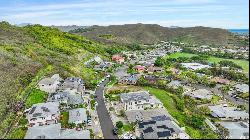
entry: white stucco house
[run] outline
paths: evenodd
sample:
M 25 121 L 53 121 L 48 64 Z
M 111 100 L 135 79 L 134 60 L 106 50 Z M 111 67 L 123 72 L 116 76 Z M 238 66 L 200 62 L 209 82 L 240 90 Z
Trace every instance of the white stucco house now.
M 45 78 L 40 81 L 39 81 L 38 85 L 39 89 L 48 93 L 52 93 L 55 92 L 58 87 L 60 83 L 60 79 L 61 79 L 59 76 L 59 74 L 56 74 L 54 75 L 50 78 Z
M 152 96 L 146 91 L 139 91 L 137 92 L 123 93 L 120 95 L 121 101 L 122 102 L 124 106 L 124 110 L 143 110 L 147 108 L 150 108 L 163 107 L 162 103 L 159 100 Z

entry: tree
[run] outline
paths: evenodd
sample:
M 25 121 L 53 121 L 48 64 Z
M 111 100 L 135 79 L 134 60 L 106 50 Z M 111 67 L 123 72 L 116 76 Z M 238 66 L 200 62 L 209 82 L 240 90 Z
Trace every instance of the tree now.
M 185 119 L 186 123 L 190 125 L 194 128 L 196 128 L 201 129 L 204 125 L 204 120 L 205 118 L 201 116 L 197 115 L 190 115 L 192 116 L 187 116 Z
M 164 61 L 162 57 L 157 57 L 157 59 L 155 61 L 154 65 L 160 67 L 164 65 Z
M 123 127 L 123 122 L 122 121 L 118 121 L 117 123 L 116 121 L 116 126 L 119 130 L 120 129 Z

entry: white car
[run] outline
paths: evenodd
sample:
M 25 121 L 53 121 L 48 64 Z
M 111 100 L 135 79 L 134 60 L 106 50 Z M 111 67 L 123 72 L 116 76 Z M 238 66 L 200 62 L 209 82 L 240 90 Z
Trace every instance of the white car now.
M 108 78 L 111 76 L 109 75 L 105 76 Z
M 97 87 L 101 86 L 99 85 L 98 83 Z

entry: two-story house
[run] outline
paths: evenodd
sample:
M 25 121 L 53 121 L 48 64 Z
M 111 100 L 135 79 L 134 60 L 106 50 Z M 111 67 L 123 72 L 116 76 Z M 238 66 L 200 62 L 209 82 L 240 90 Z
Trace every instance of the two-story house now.
M 59 88 L 59 91 L 66 91 L 71 93 L 75 93 L 82 94 L 84 93 L 85 87 L 84 81 L 80 78 L 76 77 L 69 77 L 65 79 L 63 83 Z
M 40 126 L 45 125 L 58 123 L 60 111 L 59 110 L 59 103 L 57 102 L 49 102 L 45 103 L 42 103 L 34 104 L 29 111 L 26 117 L 27 117 L 29 124 L 30 127 L 36 126 Z
M 61 79 L 59 76 L 59 74 L 56 74 L 54 75 L 50 78 L 45 78 L 40 81 L 39 80 L 38 86 L 40 90 L 50 93 L 52 93 L 56 91 L 60 83 L 60 79 Z
M 122 102 L 124 106 L 124 110 L 142 110 L 147 108 L 151 108 L 162 107 L 162 103 L 157 99 L 155 97 L 151 96 L 150 95 L 147 91 L 139 91 L 137 92 L 123 93 L 120 95 L 121 101 Z

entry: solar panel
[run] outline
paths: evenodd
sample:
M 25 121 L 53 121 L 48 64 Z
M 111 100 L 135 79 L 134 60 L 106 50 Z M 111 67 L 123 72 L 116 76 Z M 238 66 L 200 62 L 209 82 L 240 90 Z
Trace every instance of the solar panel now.
M 36 107 L 33 107 L 29 113 L 30 114 L 34 113 L 34 112 L 36 109 Z
M 162 132 L 157 132 L 157 136 L 160 138 L 161 137 L 167 137 L 171 136 L 171 135 L 170 131 L 164 131 Z
M 170 118 L 164 115 L 160 116 L 150 117 L 153 119 L 151 120 L 157 121 L 161 121 L 170 120 Z
M 41 116 L 42 113 L 37 113 L 33 114 L 33 117 L 36 117 Z
M 144 130 L 142 131 L 145 133 L 149 133 L 154 131 L 152 127 L 149 127 Z

